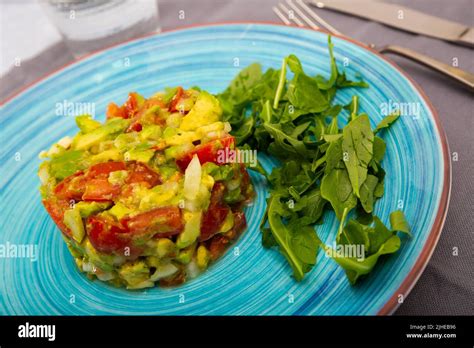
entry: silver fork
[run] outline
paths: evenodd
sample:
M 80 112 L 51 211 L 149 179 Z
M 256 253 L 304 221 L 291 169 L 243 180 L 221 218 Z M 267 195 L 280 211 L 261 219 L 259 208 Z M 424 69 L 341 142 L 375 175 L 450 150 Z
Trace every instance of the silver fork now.
M 381 53 L 390 53 L 404 57 L 445 75 L 466 86 L 471 90 L 474 90 L 474 75 L 466 71 L 451 66 L 407 48 L 393 45 L 389 45 L 379 48 L 372 44 L 365 44 L 369 47 Z M 322 18 L 302 0 L 285 0 L 287 5 L 280 3 L 272 9 L 277 16 L 287 25 L 295 24 L 300 27 L 304 27 L 307 25 L 311 28 L 316 30 L 322 27 L 329 32 L 336 35 L 343 35 L 336 29 Z

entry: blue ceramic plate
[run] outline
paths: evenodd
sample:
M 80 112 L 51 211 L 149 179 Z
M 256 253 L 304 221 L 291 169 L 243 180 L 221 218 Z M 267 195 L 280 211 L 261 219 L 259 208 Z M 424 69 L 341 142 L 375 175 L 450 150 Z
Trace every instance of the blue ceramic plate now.
M 352 80 L 359 72 L 372 87 L 365 89 L 346 89 L 337 94 L 337 103 L 347 103 L 355 92 L 360 96 L 361 111 L 369 113 L 373 126 L 381 120 L 383 107 L 408 104 L 405 114 L 384 137 L 387 143 L 387 154 L 383 164 L 387 172 L 385 196 L 377 203 L 375 212 L 387 224 L 390 211 L 402 208 L 412 227 L 413 238 L 404 240 L 397 253 L 380 261 L 373 273 L 356 286 L 349 285 L 343 270 L 320 251 L 317 265 L 301 283 L 294 282 L 288 264 L 278 252 L 263 250 L 258 225 L 265 209 L 266 183 L 259 175 L 251 175 L 258 194 L 254 204 L 246 209 L 249 228 L 235 245 L 203 275 L 180 287 L 169 289 L 155 288 L 144 291 L 129 291 L 111 287 L 98 281 L 90 281 L 78 271 L 55 225 L 42 206 L 36 172 L 39 164 L 38 153 L 60 138 L 76 132 L 74 117 L 65 115 L 81 111 L 70 107 L 92 103 L 97 118 L 103 121 L 107 102 L 122 103 L 130 90 L 147 96 L 167 86 L 197 86 L 215 93 L 224 89 L 239 70 L 252 62 L 260 62 L 264 68 L 280 68 L 282 58 L 292 52 L 299 57 L 308 73 L 328 76 L 329 68 L 326 33 L 268 24 L 230 24 L 189 28 L 140 39 L 97 53 L 58 71 L 3 103 L 0 124 L 1 135 L 0 218 L 0 314 L 37 315 L 114 315 L 121 314 L 170 315 L 348 315 L 392 313 L 400 298 L 407 295 L 426 265 L 438 239 L 446 213 L 450 183 L 450 171 L 446 139 L 432 106 L 417 86 L 392 63 L 357 43 L 342 37 L 334 37 L 336 59 Z M 318 227 L 319 236 L 328 244 L 333 242 L 337 223 L 334 215 L 326 213 L 323 226 Z M 14 258 L 11 250 L 22 245 L 34 245 L 36 258 Z M 261 156 L 267 170 L 274 165 L 272 159 Z

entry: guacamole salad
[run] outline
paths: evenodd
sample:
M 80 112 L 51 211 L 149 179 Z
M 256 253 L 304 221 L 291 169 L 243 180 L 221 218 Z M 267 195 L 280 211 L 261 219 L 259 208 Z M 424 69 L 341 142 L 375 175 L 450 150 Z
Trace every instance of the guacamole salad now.
M 106 110 L 106 123 L 100 123 L 89 115 L 77 116 L 76 121 L 79 131 L 73 138 L 65 137 L 39 156 L 46 160 L 40 165 L 39 172 L 43 205 L 59 229 L 79 269 L 92 279 L 96 279 L 129 289 L 178 285 L 206 270 L 210 262 L 215 261 L 247 226 L 242 208 L 251 201 L 254 193 L 246 167 L 242 163 L 221 161 L 220 151 L 235 150 L 236 140 L 230 135 L 231 125 L 222 121 L 222 109 L 218 100 L 206 91 L 178 87 L 167 89 L 146 99 L 137 93 L 130 93 L 126 102 L 121 107 L 111 102 Z

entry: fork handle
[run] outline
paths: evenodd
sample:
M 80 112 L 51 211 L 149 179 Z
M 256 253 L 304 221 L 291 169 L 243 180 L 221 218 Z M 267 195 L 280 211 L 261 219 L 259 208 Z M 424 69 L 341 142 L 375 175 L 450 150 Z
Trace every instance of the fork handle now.
M 474 90 L 474 75 L 468 72 L 458 68 L 456 68 L 424 55 L 407 48 L 391 45 L 382 47 L 379 51 L 381 53 L 390 53 L 404 57 L 437 71 L 461 83 L 466 86 L 471 90 Z

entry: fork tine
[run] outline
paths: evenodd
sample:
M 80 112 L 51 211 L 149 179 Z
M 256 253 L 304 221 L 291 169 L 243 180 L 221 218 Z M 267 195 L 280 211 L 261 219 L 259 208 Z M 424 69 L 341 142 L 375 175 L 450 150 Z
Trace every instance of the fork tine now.
M 273 5 L 272 9 L 275 14 L 287 25 L 291 25 L 291 23 L 280 10 L 278 7 L 274 6 Z
M 305 26 L 303 22 L 295 15 L 293 10 L 289 10 L 283 3 L 279 3 L 279 6 L 284 12 L 288 14 L 288 18 L 289 20 L 293 20 L 299 27 L 303 27 Z
M 317 15 L 315 11 L 311 9 L 308 5 L 301 0 L 295 0 L 307 13 L 323 27 L 331 33 L 338 35 L 342 35 L 340 32 L 328 23 L 322 18 L 318 15 Z
M 319 29 L 318 25 L 314 23 L 311 19 L 306 16 L 304 12 L 293 3 L 292 0 L 286 0 L 286 3 L 300 16 L 303 20 L 307 24 L 313 29 Z

